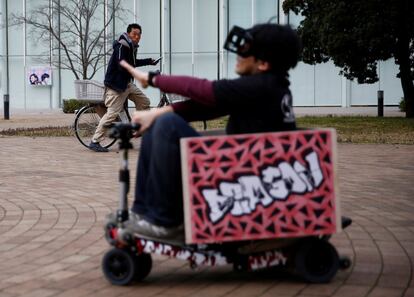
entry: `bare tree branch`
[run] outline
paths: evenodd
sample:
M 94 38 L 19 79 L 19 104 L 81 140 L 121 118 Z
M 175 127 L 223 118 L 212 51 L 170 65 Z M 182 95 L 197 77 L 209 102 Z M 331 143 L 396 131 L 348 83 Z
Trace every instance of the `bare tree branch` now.
M 34 34 L 31 34 L 36 43 L 51 44 L 51 49 L 52 53 L 47 52 L 47 56 L 51 55 L 51 63 L 55 66 L 64 69 L 72 71 L 76 79 L 91 79 L 103 67 L 105 59 L 110 50 L 105 51 L 105 33 L 113 22 L 116 15 L 128 13 L 121 6 L 121 0 L 115 0 L 105 21 L 103 16 L 105 11 L 105 0 L 52 0 L 52 7 L 53 13 L 51 14 L 49 4 L 39 5 L 26 16 L 13 14 L 10 18 L 10 25 L 19 25 L 26 24 L 32 28 Z M 60 64 L 54 58 L 53 51 L 63 50 Z M 56 15 L 60 14 L 60 27 L 56 20 Z M 45 57 L 38 59 L 46 61 Z

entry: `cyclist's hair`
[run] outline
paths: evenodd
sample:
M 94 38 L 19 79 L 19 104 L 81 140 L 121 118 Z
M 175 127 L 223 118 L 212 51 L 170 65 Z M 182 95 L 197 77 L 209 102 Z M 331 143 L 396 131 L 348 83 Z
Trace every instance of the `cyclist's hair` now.
M 254 56 L 259 59 L 270 63 L 271 72 L 286 72 L 291 68 L 295 67 L 301 54 L 302 46 L 300 39 L 295 31 L 290 26 L 286 25 L 271 24 L 267 23 L 268 24 L 257 24 L 247 31 L 252 35 L 253 40 Z
M 131 23 L 133 24 L 129 24 L 127 28 L 127 33 L 129 33 L 133 30 L 131 29 L 139 29 L 142 34 L 142 29 L 140 25 L 136 23 Z

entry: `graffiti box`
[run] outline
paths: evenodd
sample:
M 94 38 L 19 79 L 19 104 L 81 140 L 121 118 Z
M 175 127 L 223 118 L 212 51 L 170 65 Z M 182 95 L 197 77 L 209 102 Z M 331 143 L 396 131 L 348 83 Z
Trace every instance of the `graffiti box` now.
M 313 235 L 332 234 L 340 230 L 340 208 L 335 185 L 336 147 L 336 134 L 334 129 L 314 129 L 285 132 L 215 136 L 207 136 L 181 139 L 181 146 L 184 209 L 186 238 L 186 243 L 207 243 L 307 236 Z

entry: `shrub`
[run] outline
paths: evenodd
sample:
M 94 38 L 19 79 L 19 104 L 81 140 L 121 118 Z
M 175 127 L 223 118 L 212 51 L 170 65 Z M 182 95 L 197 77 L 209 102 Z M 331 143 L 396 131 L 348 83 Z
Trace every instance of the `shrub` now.
M 406 112 L 406 108 L 405 99 L 406 98 L 402 97 L 400 102 L 399 105 L 399 110 L 402 112 Z
M 78 110 L 84 106 L 87 105 L 87 102 L 81 100 L 73 99 L 66 99 L 68 100 L 63 100 L 63 112 L 66 113 L 73 113 L 77 110 Z

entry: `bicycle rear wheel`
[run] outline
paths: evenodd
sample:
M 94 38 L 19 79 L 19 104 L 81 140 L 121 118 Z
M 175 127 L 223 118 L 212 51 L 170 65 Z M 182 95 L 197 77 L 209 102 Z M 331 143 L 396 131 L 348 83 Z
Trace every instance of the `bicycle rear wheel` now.
M 171 102 L 166 93 L 162 93 L 160 100 L 157 106 L 158 108 L 172 104 L 171 103 Z
M 100 120 L 100 116 L 96 112 L 96 108 L 93 106 L 85 106 L 77 113 L 74 125 L 75 134 L 78 140 L 86 147 L 88 147 L 91 141 Z M 108 148 L 114 144 L 116 140 L 108 137 L 105 137 L 100 143 L 102 147 Z

